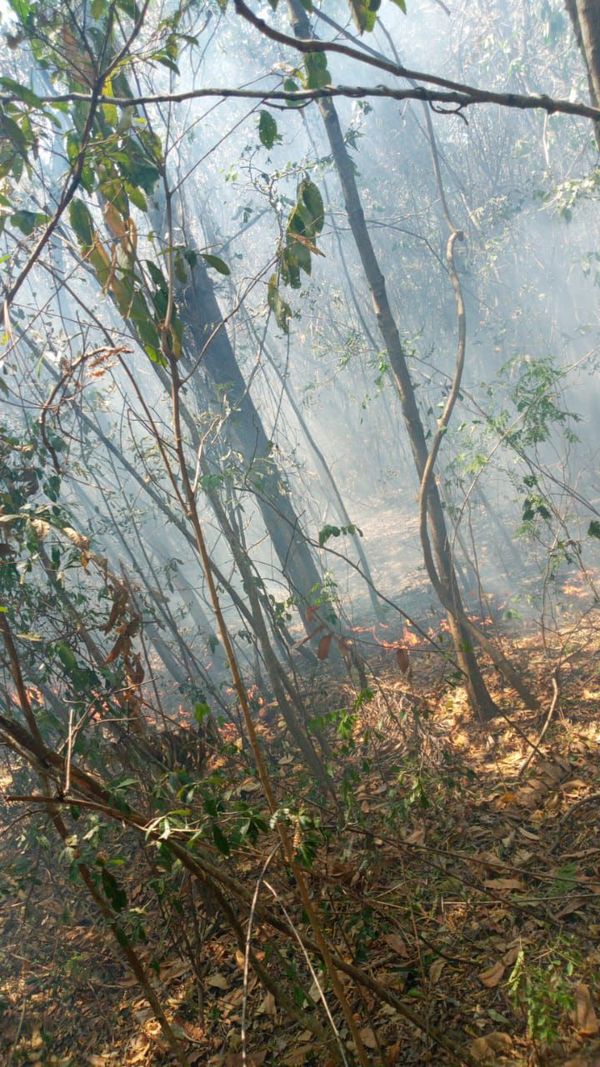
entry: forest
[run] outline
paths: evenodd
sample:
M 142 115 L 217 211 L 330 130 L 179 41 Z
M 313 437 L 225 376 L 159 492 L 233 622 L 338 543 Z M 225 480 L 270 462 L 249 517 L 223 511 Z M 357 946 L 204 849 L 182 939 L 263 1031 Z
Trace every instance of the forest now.
M 0 1062 L 8 1067 L 486 1067 L 600 1067 L 600 383 L 600 0 L 201 0 L 0 0 Z

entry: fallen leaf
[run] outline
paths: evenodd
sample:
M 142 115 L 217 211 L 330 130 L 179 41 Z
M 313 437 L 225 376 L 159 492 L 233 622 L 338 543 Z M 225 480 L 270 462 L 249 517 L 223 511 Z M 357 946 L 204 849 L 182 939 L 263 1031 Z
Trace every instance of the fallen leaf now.
M 390 948 L 399 955 L 404 958 L 409 958 L 410 953 L 405 941 L 398 934 L 391 934 L 387 935 L 384 935 L 383 939 Z
M 428 976 L 431 984 L 436 984 L 440 977 L 446 962 L 443 958 L 439 958 L 434 961 L 429 969 L 429 973 Z
M 486 880 L 483 883 L 485 887 L 498 892 L 502 892 L 516 890 L 524 890 L 524 883 L 519 878 L 497 878 Z
M 209 976 L 206 980 L 206 984 L 211 987 L 223 990 L 228 989 L 230 984 L 229 980 L 224 974 L 215 974 Z
M 266 1014 L 271 1016 L 275 1016 L 277 1011 L 275 999 L 274 995 L 272 993 L 268 992 L 257 1009 L 257 1013 L 262 1014 Z
M 377 1042 L 373 1030 L 368 1027 L 364 1027 L 359 1032 L 361 1039 L 366 1048 L 373 1049 L 377 1049 Z
M 493 1032 L 485 1036 L 480 1037 L 472 1041 L 469 1046 L 469 1053 L 476 1062 L 497 1065 L 497 1054 L 508 1053 L 512 1048 L 512 1040 L 509 1035 L 498 1032 Z
M 283 1062 L 290 1067 L 297 1067 L 300 1065 L 304 1064 L 308 1057 L 314 1054 L 314 1043 L 310 1043 L 297 1047 L 284 1058 Z
M 505 972 L 505 964 L 501 961 L 499 961 L 478 975 L 478 977 L 481 983 L 488 988 L 495 988 L 501 981 Z
M 585 1035 L 592 1035 L 597 1034 L 600 1030 L 600 1024 L 593 1005 L 589 988 L 583 983 L 578 983 L 575 987 L 575 1001 L 574 1018 L 575 1024 L 580 1032 Z

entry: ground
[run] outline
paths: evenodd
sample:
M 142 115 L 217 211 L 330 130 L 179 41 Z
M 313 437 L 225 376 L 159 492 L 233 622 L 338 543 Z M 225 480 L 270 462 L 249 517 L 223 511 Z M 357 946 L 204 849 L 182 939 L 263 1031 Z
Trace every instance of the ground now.
M 327 931 L 340 954 L 365 969 L 418 1017 L 420 1028 L 409 1025 L 393 1005 L 346 983 L 364 1043 L 376 1062 L 394 1065 L 467 1063 L 591 1067 L 600 1065 L 600 860 L 598 743 L 600 738 L 600 645 L 597 612 L 572 613 L 542 639 L 522 634 L 517 657 L 540 698 L 539 712 L 519 710 L 491 673 L 488 677 L 505 714 L 484 728 L 472 720 L 461 688 L 447 685 L 436 656 L 411 653 L 411 675 L 404 675 L 390 649 L 373 659 L 369 693 L 356 703 L 356 686 L 332 680 L 320 684 L 311 697 L 320 710 L 349 709 L 357 718 L 338 716 L 338 790 L 341 801 L 334 833 L 325 833 L 333 813 L 324 813 L 322 831 L 306 849 L 308 883 L 325 916 L 336 914 Z M 109 934 L 69 878 L 68 869 L 45 845 L 45 815 L 6 805 L 2 874 L 0 993 L 3 1016 L 0 1043 L 3 1064 L 36 1067 L 157 1067 L 175 1062 L 164 1043 L 159 1026 Z M 149 939 L 137 947 L 191 1063 L 229 1067 L 303 1064 L 324 1067 L 328 1061 L 309 1030 L 290 1020 L 252 974 L 244 985 L 244 958 L 210 901 L 200 901 L 206 918 L 195 950 L 183 939 L 194 890 L 183 880 L 178 905 L 149 901 L 146 869 L 133 863 L 125 876 L 131 908 L 140 907 Z M 305 966 L 295 940 L 273 933 L 263 915 L 254 919 L 253 944 L 274 974 Z M 294 754 L 278 738 L 278 724 L 265 715 L 260 727 L 278 790 L 305 788 Z M 267 913 L 292 912 L 300 938 L 307 937 L 286 872 L 275 857 L 261 895 Z M 252 896 L 262 864 L 275 840 L 270 830 L 229 862 Z M 231 789 L 243 798 L 261 795 L 256 779 L 241 769 Z M 317 1014 L 318 986 L 308 978 L 303 1013 Z M 33 819 L 41 832 L 35 849 L 24 846 L 21 835 Z M 455 1054 L 441 1048 L 428 1031 L 444 1034 Z M 244 1062 L 241 1032 L 245 1012 L 247 1056 Z M 334 1009 L 342 1043 L 348 1037 Z M 546 734 L 537 741 L 551 711 Z

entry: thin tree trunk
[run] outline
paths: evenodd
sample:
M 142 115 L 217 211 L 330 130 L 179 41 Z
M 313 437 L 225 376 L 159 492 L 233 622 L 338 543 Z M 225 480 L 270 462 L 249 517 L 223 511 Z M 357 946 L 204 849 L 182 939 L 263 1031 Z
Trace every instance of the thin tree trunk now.
M 575 37 L 585 64 L 588 80 L 591 103 L 600 107 L 600 3 L 596 0 L 565 0 L 565 6 L 570 17 Z M 600 150 L 600 122 L 596 122 L 594 126 L 596 141 Z
M 426 437 L 399 332 L 390 307 L 385 282 L 369 234 L 355 177 L 355 169 L 345 144 L 336 109 L 331 100 L 321 99 L 318 103 L 341 184 L 350 226 L 371 293 L 374 311 L 379 329 L 384 341 L 399 393 L 404 420 L 419 480 L 423 477 L 428 457 Z M 429 487 L 428 506 L 432 544 L 439 580 L 438 594 L 446 610 L 457 658 L 464 676 L 470 702 L 474 710 L 485 720 L 499 711 L 487 690 L 471 645 L 470 637 L 462 621 L 465 615 L 452 562 L 441 500 L 436 482 L 432 479 Z M 288 0 L 288 9 L 295 35 L 305 39 L 313 36 L 308 18 L 300 0 Z

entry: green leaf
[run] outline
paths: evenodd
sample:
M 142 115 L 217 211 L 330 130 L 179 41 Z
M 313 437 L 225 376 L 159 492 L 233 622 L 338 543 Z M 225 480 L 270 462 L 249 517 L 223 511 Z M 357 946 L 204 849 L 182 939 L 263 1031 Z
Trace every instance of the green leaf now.
M 44 103 L 32 90 L 9 77 L 0 77 L 0 84 L 6 89 L 25 103 L 33 107 L 43 109 Z
M 597 520 L 592 520 L 588 527 L 588 535 L 595 538 L 600 539 L 600 522 Z
M 55 649 L 65 669 L 69 671 L 77 670 L 78 668 L 77 660 L 72 650 L 64 643 L 60 642 L 55 645 Z
M 319 546 L 323 547 L 331 537 L 340 537 L 341 531 L 339 527 L 328 524 L 320 530 L 318 537 Z
M 288 324 L 292 314 L 289 304 L 280 295 L 277 277 L 274 273 L 271 277 L 268 284 L 268 304 L 270 308 L 274 313 L 277 324 L 282 331 L 287 334 L 289 330 Z
M 312 227 L 315 234 L 319 234 L 322 231 L 324 222 L 324 205 L 322 197 L 318 188 L 314 183 L 309 180 L 305 180 L 300 185 L 299 192 L 312 220 Z
M 381 0 L 349 0 L 354 22 L 361 33 L 365 31 L 372 31 L 375 27 L 377 16 L 377 12 L 381 4 Z
M 29 145 L 25 135 L 18 124 L 0 107 L 0 130 L 8 141 L 9 140 L 17 152 L 26 157 Z
M 129 183 L 125 183 L 125 190 L 130 200 L 138 209 L 144 212 L 148 212 L 148 203 L 142 191 Z
M 405 15 L 407 11 L 406 4 L 405 0 L 393 0 L 393 1 L 401 10 Z
M 151 260 L 145 260 L 146 265 L 154 283 L 159 289 L 163 289 L 165 292 L 168 291 L 168 281 L 161 269 Z
M 195 704 L 194 711 L 194 717 L 196 721 L 200 724 L 211 714 L 211 709 L 208 704 L 203 702 L 199 702 Z
M 80 243 L 84 246 L 91 246 L 94 241 L 94 228 L 91 214 L 84 202 L 79 199 L 73 199 L 69 207 L 69 218 L 74 231 Z
M 287 92 L 298 92 L 300 87 L 294 79 L 290 78 L 286 78 L 283 83 L 283 89 Z M 287 100 L 286 105 L 293 108 L 302 107 L 304 103 L 301 101 Z
M 219 257 L 215 255 L 206 253 L 201 253 L 202 257 L 207 263 L 221 274 L 226 276 L 230 275 L 230 269 L 226 263 Z
M 326 55 L 320 51 L 313 53 L 308 53 L 305 57 L 306 83 L 308 88 L 315 89 L 321 88 L 327 85 L 331 84 L 331 76 L 328 69 Z
M 265 110 L 260 111 L 259 126 L 259 137 L 262 145 L 268 149 L 271 149 L 275 143 L 281 142 L 281 137 L 278 133 L 277 124 L 271 113 Z
M 231 851 L 229 843 L 227 838 L 221 829 L 218 824 L 214 823 L 212 827 L 213 840 L 220 852 L 229 857 Z
M 48 216 L 42 213 L 25 210 L 19 210 L 11 216 L 12 223 L 26 235 L 30 235 L 37 226 L 44 225 L 50 221 Z
M 114 910 L 119 912 L 127 907 L 127 896 L 125 891 L 119 884 L 113 875 L 103 866 L 101 870 L 102 885 L 106 896 Z

